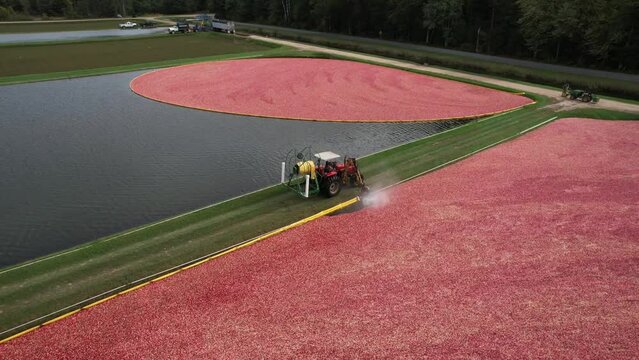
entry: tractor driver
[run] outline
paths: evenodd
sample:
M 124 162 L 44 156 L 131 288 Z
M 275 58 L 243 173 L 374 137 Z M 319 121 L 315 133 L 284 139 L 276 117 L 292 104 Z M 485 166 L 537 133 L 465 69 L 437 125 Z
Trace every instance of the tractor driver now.
M 326 173 L 333 171 L 336 167 L 336 162 L 332 161 L 327 161 L 325 166 L 324 171 Z

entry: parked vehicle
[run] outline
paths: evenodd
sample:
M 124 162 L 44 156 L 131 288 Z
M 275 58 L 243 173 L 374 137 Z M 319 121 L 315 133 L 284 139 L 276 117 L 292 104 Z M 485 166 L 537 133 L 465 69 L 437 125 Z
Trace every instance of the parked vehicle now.
M 565 97 L 570 99 L 588 103 L 593 102 L 591 103 L 596 103 L 600 100 L 598 96 L 592 92 L 587 90 L 573 89 L 569 86 L 571 85 L 567 83 L 563 85 L 561 97 Z
M 138 24 L 134 22 L 127 21 L 127 22 L 119 24 L 119 28 L 122 29 L 133 29 L 138 27 Z
M 192 31 L 191 27 L 188 23 L 184 22 L 177 22 L 175 26 L 171 26 L 168 30 L 169 34 L 173 34 L 178 32 L 183 33 L 187 33 Z
M 215 18 L 210 21 L 210 25 L 214 31 L 219 31 L 224 32 L 230 34 L 234 34 L 235 32 L 235 26 L 234 22 Z
M 195 17 L 196 25 L 195 31 L 216 31 L 223 32 L 231 34 L 235 34 L 235 23 L 231 21 L 216 18 L 214 14 L 200 14 Z

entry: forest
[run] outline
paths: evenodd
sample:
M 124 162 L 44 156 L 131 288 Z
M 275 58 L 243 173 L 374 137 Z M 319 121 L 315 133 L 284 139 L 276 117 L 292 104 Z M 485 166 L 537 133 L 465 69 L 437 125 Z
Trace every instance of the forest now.
M 44 19 L 48 18 L 128 17 L 146 14 L 173 14 L 214 13 L 217 17 L 235 21 L 284 26 L 302 29 L 378 38 L 498 55 L 556 63 L 637 73 L 639 65 L 639 0 L 415 0 L 0 0 L 0 20 Z

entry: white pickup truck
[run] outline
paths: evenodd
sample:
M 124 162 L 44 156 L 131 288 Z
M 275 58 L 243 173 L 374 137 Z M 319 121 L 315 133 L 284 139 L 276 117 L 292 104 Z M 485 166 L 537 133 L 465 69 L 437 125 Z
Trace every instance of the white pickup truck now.
M 190 25 L 186 22 L 177 22 L 175 26 L 172 26 L 168 28 L 169 35 L 170 34 L 172 34 L 180 32 L 181 33 L 187 33 L 192 31 L 192 29 Z
M 137 28 L 138 24 L 133 22 L 127 21 L 128 22 L 119 24 L 120 29 L 130 29 Z

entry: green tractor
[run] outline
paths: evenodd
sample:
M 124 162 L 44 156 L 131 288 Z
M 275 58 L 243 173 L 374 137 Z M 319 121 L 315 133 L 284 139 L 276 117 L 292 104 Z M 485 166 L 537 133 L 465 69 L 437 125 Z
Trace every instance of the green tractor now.
M 584 90 L 575 89 L 571 89 L 570 84 L 566 83 L 563 87 L 561 96 L 574 100 L 580 101 L 588 103 L 593 102 L 591 103 L 596 103 L 600 100 L 595 94 L 590 91 Z

